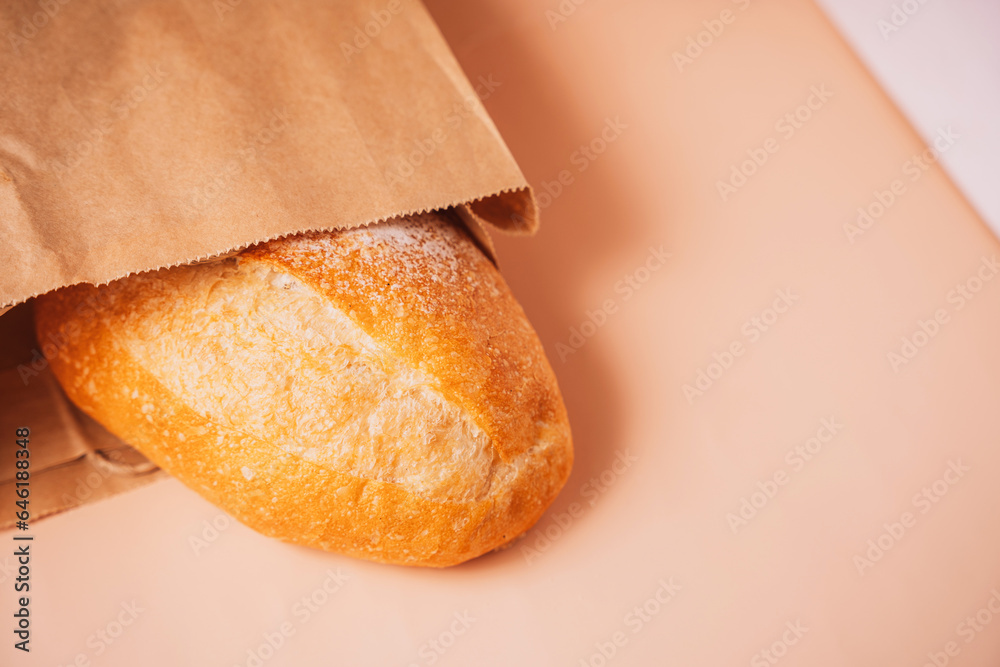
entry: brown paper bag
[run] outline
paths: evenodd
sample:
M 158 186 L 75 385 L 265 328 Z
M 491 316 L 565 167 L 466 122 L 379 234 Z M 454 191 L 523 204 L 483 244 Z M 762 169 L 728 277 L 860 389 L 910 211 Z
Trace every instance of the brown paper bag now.
M 523 176 L 480 103 L 503 84 L 487 78 L 473 85 L 465 78 L 426 10 L 415 0 L 181 0 L 170 2 L 73 0 L 65 3 L 10 0 L 0 5 L 0 79 L 0 264 L 0 309 L 18 305 L 0 319 L 0 497 L 13 499 L 16 427 L 30 427 L 32 520 L 135 487 L 163 475 L 140 456 L 74 409 L 63 396 L 44 359 L 60 342 L 33 339 L 29 298 L 80 281 L 101 284 L 132 273 L 215 257 L 270 238 L 303 231 L 353 227 L 417 211 L 454 207 L 486 249 L 491 248 L 481 222 L 514 232 L 532 232 L 537 224 L 536 208 Z M 0 528 L 13 525 L 12 513 L 2 513 Z

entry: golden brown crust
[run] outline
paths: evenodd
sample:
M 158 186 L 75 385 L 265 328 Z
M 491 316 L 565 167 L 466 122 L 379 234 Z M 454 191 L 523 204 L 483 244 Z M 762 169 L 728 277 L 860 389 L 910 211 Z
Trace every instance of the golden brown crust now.
M 573 458 L 568 424 L 555 379 L 538 339 L 497 271 L 456 222 L 440 214 L 428 214 L 361 229 L 303 235 L 262 244 L 222 263 L 170 269 L 128 278 L 104 287 L 76 286 L 39 298 L 36 308 L 38 334 L 66 340 L 51 364 L 71 400 L 198 492 L 260 532 L 289 541 L 383 562 L 440 567 L 459 563 L 508 542 L 535 523 L 567 479 Z

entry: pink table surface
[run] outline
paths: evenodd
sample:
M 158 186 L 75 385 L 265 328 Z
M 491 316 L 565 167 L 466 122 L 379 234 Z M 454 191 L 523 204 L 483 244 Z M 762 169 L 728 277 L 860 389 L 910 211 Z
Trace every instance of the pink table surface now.
M 240 526 L 172 479 L 37 524 L 33 546 L 33 648 L 29 657 L 14 651 L 8 629 L 0 663 L 37 665 L 443 665 L 720 665 L 984 666 L 1000 664 L 1000 449 L 996 446 L 1000 377 L 1000 280 L 994 280 L 997 243 L 939 167 L 911 162 L 925 147 L 815 6 L 805 2 L 431 1 L 430 8 L 471 80 L 490 82 L 486 105 L 545 206 L 543 229 L 535 239 L 497 239 L 503 269 L 550 353 L 573 422 L 577 459 L 572 478 L 547 516 L 515 547 L 445 571 L 388 567 L 282 544 Z M 13 557 L 0 555 L 0 612 L 11 627 Z M 723 200 L 718 184 L 735 170 L 748 173 Z M 867 229 L 851 230 L 860 206 L 873 212 Z

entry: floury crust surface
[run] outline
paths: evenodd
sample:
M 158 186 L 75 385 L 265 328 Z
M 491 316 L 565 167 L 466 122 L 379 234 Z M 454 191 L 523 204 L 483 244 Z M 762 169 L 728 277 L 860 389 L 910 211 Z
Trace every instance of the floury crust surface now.
M 219 262 L 167 269 L 133 276 L 104 287 L 76 286 L 40 298 L 36 304 L 37 332 L 66 341 L 50 363 L 70 398 L 89 414 L 215 504 L 258 531 L 284 540 L 386 563 L 448 567 L 508 543 L 533 525 L 564 484 L 572 464 L 572 445 L 565 409 L 540 342 L 497 270 L 448 213 L 410 216 L 359 229 L 307 234 L 265 243 Z

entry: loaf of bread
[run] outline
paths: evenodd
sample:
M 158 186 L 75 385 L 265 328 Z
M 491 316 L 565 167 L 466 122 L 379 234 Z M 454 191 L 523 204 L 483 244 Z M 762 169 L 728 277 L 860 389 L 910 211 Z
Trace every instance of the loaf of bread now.
M 448 567 L 502 546 L 532 527 L 569 476 L 573 454 L 566 411 L 541 343 L 500 275 L 452 212 L 415 215 L 357 229 L 299 235 L 260 244 L 227 259 L 134 275 L 101 287 L 77 285 L 40 297 L 34 306 L 39 340 L 60 341 L 50 364 L 69 398 L 101 424 L 210 501 L 259 532 L 283 540 L 386 563 Z

